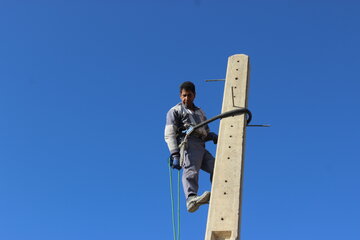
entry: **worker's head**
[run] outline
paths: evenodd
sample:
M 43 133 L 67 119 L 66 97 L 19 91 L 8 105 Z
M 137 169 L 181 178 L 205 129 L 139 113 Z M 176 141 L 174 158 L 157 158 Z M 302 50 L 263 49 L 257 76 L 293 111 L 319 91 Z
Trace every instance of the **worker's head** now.
M 193 102 L 195 98 L 196 95 L 195 86 L 192 82 L 186 81 L 187 82 L 183 82 L 180 86 L 180 98 L 182 102 L 185 106 L 191 107 L 193 106 Z

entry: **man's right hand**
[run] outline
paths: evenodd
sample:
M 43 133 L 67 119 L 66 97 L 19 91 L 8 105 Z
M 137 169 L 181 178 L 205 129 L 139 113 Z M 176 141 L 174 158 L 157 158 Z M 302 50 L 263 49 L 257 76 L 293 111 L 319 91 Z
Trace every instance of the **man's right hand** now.
M 180 156 L 179 154 L 175 154 L 171 156 L 170 159 L 171 159 L 170 162 L 170 166 L 174 169 L 180 170 L 181 169 L 180 162 Z

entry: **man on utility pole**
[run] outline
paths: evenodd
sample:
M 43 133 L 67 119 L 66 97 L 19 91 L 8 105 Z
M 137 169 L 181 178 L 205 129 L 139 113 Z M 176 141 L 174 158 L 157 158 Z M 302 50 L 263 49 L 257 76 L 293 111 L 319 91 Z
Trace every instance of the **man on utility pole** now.
M 168 146 L 171 155 L 170 160 L 171 168 L 179 170 L 183 168 L 182 180 L 184 193 L 185 193 L 187 210 L 190 212 L 194 212 L 203 204 L 209 203 L 210 196 L 210 192 L 205 191 L 202 195 L 198 196 L 198 183 L 199 171 L 201 169 L 210 174 L 210 179 L 212 180 L 215 159 L 205 148 L 205 142 L 211 140 L 216 144 L 218 136 L 214 133 L 210 131 L 209 127 L 206 125 L 195 130 L 187 140 L 186 144 L 182 144 L 179 146 L 185 136 L 185 132 L 194 126 L 206 120 L 205 114 L 199 107 L 195 106 L 194 101 L 196 96 L 195 85 L 191 82 L 185 82 L 180 85 L 180 96 L 181 102 L 170 109 L 167 114 L 165 132 L 165 140 Z

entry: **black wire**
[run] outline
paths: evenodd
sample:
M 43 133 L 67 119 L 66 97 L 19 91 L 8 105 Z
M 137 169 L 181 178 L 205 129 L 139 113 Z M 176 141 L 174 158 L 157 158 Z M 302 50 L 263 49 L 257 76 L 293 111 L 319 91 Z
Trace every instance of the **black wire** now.
M 212 122 L 218 119 L 226 118 L 229 117 L 244 114 L 246 113 L 247 115 L 247 125 L 251 122 L 252 116 L 251 112 L 246 108 L 236 108 L 238 109 L 231 110 L 229 111 L 218 115 L 203 122 L 199 123 L 199 124 L 194 126 L 193 129 L 194 130 Z

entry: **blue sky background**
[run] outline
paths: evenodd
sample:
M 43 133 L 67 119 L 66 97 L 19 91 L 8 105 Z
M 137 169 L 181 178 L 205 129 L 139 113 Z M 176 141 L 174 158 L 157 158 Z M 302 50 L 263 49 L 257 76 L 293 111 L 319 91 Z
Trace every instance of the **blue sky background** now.
M 272 128 L 248 128 L 243 198 L 242 239 L 249 240 L 267 239 L 286 240 L 339 239 L 356 240 L 360 238 L 359 148 L 360 32 L 360 3 L 356 1 L 267 1 L 225 0 L 81 1 L 9 1 L 1 0 L 0 5 L 0 240 L 63 240 L 168 239 L 172 239 L 168 172 L 166 161 L 169 152 L 162 138 L 166 111 L 178 102 L 178 85 L 183 81 L 192 80 L 198 88 L 196 103 L 211 117 L 220 113 L 223 89 L 223 82 L 205 83 L 204 79 L 223 78 L 226 72 L 227 56 L 244 52 L 251 57 L 251 72 L 249 106 L 254 116 L 253 123 L 270 123 Z M 206 225 L 207 206 L 192 215 L 186 212 L 182 195 L 182 240 L 203 239 Z M 210 189 L 207 174 L 201 173 L 201 191 Z M 208 149 L 215 154 L 215 145 L 208 143 Z M 216 132 L 219 122 L 209 125 Z

